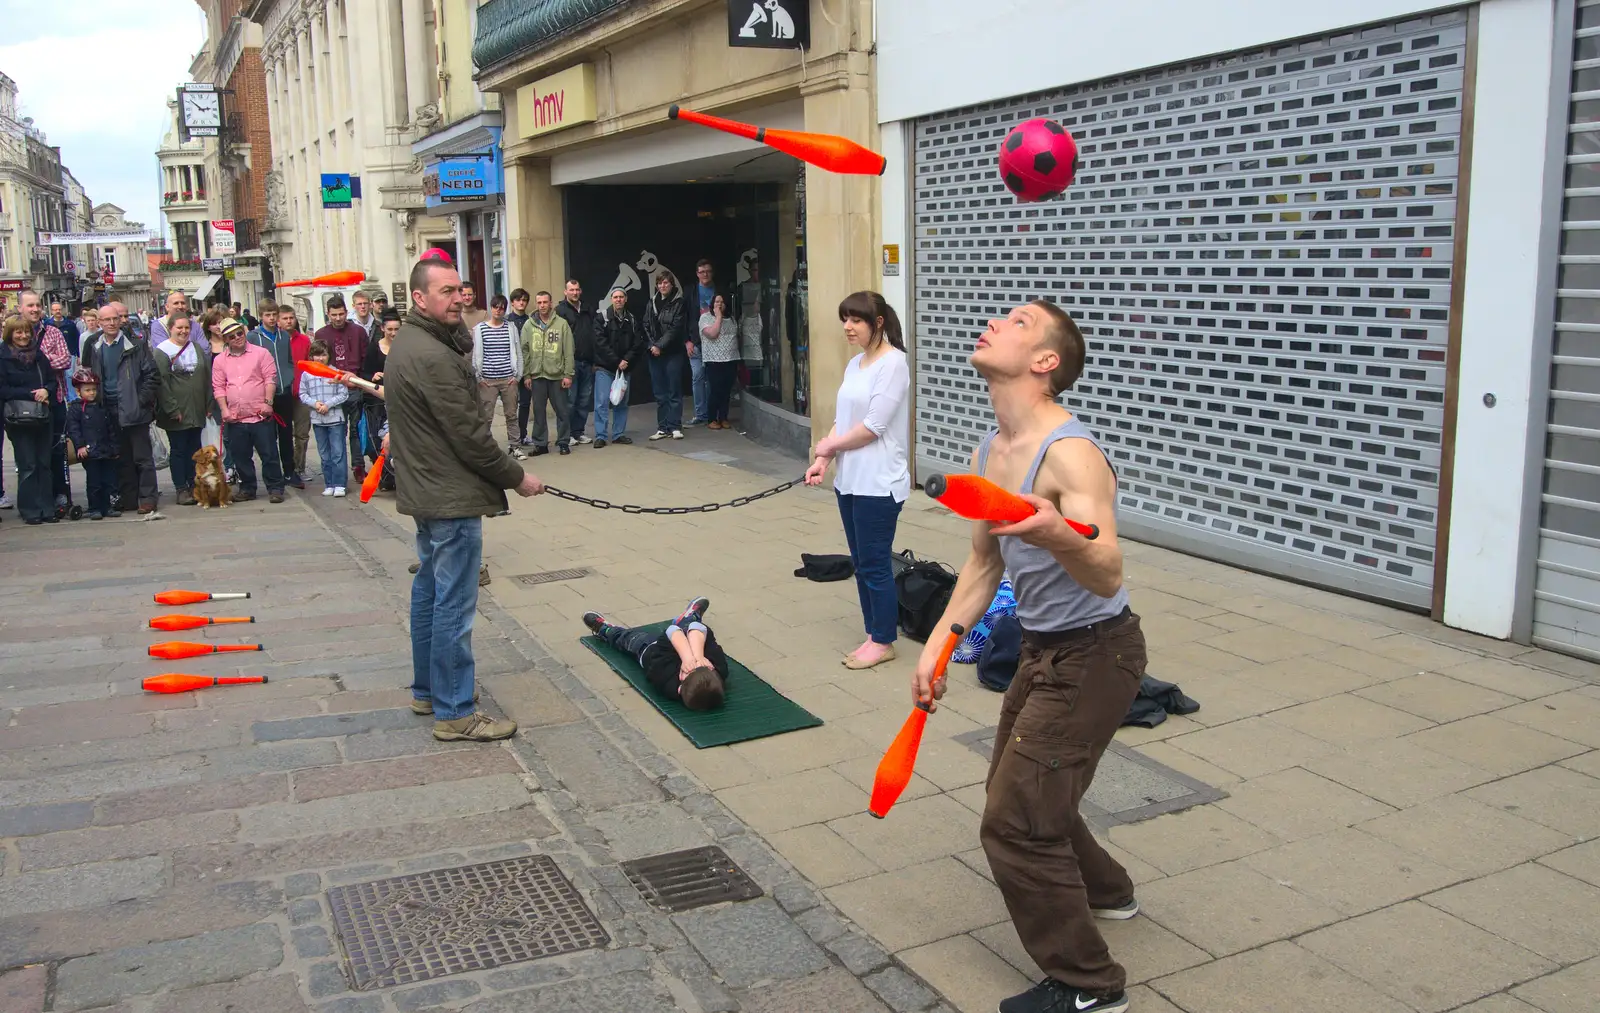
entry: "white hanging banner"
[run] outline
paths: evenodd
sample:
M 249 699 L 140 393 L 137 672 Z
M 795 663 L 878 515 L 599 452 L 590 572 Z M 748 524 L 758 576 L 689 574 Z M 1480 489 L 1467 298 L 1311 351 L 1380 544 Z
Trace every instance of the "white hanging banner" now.
M 132 229 L 97 232 L 46 232 L 42 231 L 38 233 L 38 244 L 44 246 L 63 246 L 88 244 L 101 245 L 109 245 L 129 243 L 148 243 L 154 236 L 146 229 Z

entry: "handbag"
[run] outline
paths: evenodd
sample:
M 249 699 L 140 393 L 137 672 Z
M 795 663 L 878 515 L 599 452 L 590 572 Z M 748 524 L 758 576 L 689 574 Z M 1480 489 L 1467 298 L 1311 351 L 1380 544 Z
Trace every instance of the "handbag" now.
M 619 371 L 614 377 L 611 384 L 609 395 L 609 399 L 612 406 L 620 406 L 626 401 L 629 385 L 627 374 Z
M 6 400 L 1 413 L 7 426 L 29 427 L 49 423 L 51 418 L 49 403 L 28 398 Z M 36 363 L 36 370 L 40 380 L 40 388 L 48 388 L 44 372 Z
M 6 426 L 29 427 L 48 423 L 50 419 L 50 410 L 48 404 L 29 399 L 14 399 L 4 402 L 3 415 Z

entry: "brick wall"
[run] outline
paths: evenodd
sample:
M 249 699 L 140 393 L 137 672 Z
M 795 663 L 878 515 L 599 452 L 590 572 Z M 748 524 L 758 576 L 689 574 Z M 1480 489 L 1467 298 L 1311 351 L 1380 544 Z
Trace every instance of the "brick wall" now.
M 255 219 L 258 223 L 265 219 L 265 180 L 272 167 L 272 158 L 265 77 L 259 49 L 249 48 L 244 50 L 227 85 L 233 92 L 232 101 L 244 124 L 244 138 L 251 146 L 251 169 L 240 173 L 236 179 L 235 217 Z

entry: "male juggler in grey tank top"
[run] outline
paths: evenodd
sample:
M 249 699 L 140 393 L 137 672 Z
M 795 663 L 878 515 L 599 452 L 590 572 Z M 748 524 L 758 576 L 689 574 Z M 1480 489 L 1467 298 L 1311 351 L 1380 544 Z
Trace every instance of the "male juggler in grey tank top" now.
M 1082 587 L 1057 560 L 1049 550 L 1014 538 L 1002 538 L 999 546 L 1016 595 L 1018 620 L 1024 629 L 1036 633 L 1051 633 L 1079 628 L 1118 616 L 1130 605 L 1125 585 L 1110 597 L 1101 597 Z M 1075 416 L 1048 434 L 1042 442 L 1024 478 L 1019 493 L 1032 494 L 1036 476 L 1051 445 L 1060 440 L 1072 438 L 1087 440 L 1104 454 L 1103 450 L 1085 425 Z M 997 428 L 985 435 L 978 452 L 978 474 L 985 473 L 991 443 L 998 432 Z

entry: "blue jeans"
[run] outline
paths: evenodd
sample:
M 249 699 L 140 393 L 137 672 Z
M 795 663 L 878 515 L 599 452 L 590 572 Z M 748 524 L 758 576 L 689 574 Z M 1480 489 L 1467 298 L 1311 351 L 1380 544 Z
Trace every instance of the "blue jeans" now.
M 200 428 L 170 430 L 166 433 L 170 447 L 169 460 L 169 470 L 176 492 L 181 495 L 192 492 L 196 476 L 196 465 L 192 456 L 201 449 L 203 432 Z
M 415 519 L 420 567 L 413 581 L 410 616 L 413 663 L 413 698 L 433 701 L 435 720 L 454 720 L 474 713 L 475 667 L 471 646 L 471 635 L 477 602 L 482 548 L 482 517 L 451 519 Z
M 671 354 L 650 355 L 649 363 L 651 382 L 657 405 L 657 431 L 668 432 L 682 428 L 682 375 L 685 357 L 684 352 L 679 351 Z
M 841 516 L 853 564 L 866 633 L 875 643 L 887 645 L 896 641 L 898 624 L 898 599 L 890 562 L 897 520 L 903 505 L 891 496 L 862 496 L 836 493 Z
M 346 485 L 347 475 L 346 447 L 347 424 L 343 421 L 330 425 L 313 424 L 313 429 L 325 487 L 342 487 Z
M 595 420 L 594 439 L 614 440 L 625 433 L 629 407 L 626 397 L 620 405 L 612 406 L 610 402 L 610 390 L 615 377 L 613 372 L 597 367 L 593 371 L 593 404 Z
M 591 362 L 576 361 L 573 384 L 568 393 L 570 402 L 570 435 L 575 438 L 584 434 L 593 398 L 595 366 Z
M 710 420 L 709 387 L 704 363 L 699 353 L 701 347 L 696 343 L 696 354 L 690 357 L 691 380 L 694 414 L 694 420 L 702 423 Z

